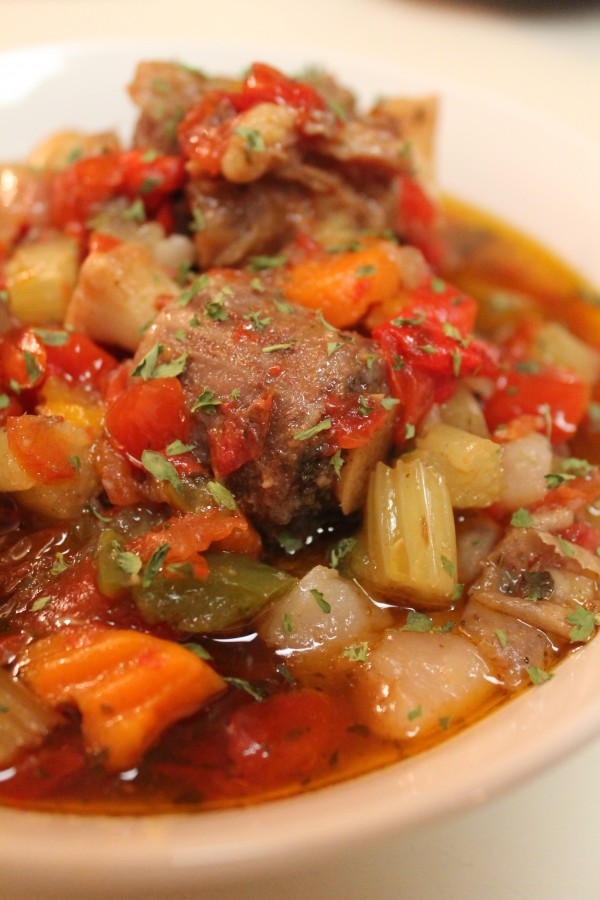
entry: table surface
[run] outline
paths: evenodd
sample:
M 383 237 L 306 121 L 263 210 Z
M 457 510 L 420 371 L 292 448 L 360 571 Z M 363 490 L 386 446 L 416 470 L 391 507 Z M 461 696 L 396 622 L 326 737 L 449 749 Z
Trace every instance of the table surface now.
M 444 77 L 469 82 L 530 107 L 535 112 L 552 116 L 600 145 L 600 8 L 599 2 L 482 3 L 423 0 L 305 0 L 295 5 L 269 0 L 222 0 L 217 4 L 201 0 L 39 0 L 0 0 L 0 51 L 48 42 L 122 36 L 192 38 L 195 28 L 199 36 L 246 44 L 255 37 L 259 42 L 308 48 L 315 61 L 331 50 L 424 67 L 443 82 Z M 600 793 L 600 739 L 508 794 L 471 811 L 398 837 L 366 843 L 362 854 L 340 855 L 284 878 L 279 876 L 202 893 L 205 900 L 224 900 L 325 897 L 425 900 L 515 900 L 561 900 L 571 896 L 584 900 L 600 898 L 600 827 L 596 803 Z

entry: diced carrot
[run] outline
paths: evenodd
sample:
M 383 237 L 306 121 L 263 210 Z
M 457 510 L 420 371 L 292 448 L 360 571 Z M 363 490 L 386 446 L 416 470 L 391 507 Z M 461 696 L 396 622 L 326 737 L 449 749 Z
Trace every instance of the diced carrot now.
M 286 296 L 292 301 L 307 307 L 321 310 L 326 320 L 336 327 L 343 328 L 355 325 L 373 305 L 388 301 L 401 291 L 402 285 L 401 271 L 389 250 L 389 245 L 384 242 L 375 242 L 355 251 L 345 251 L 309 259 L 291 267 L 285 285 Z
M 54 706 L 74 703 L 82 715 L 82 730 L 87 751 L 99 757 L 109 771 L 122 771 L 137 765 L 145 752 L 171 724 L 196 712 L 207 700 L 225 689 L 226 683 L 209 665 L 177 643 L 132 630 L 83 627 L 67 628 L 35 642 L 28 648 L 21 665 L 21 675 L 35 693 Z

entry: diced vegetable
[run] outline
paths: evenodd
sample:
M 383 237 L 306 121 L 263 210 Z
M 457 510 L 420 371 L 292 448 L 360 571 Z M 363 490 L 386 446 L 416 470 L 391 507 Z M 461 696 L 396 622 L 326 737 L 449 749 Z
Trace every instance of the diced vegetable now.
M 88 627 L 76 629 L 66 628 L 31 645 L 21 666 L 22 677 L 35 693 L 54 706 L 73 704 L 79 708 L 82 718 L 82 729 L 88 752 L 97 757 L 111 771 L 125 770 L 135 766 L 146 751 L 169 725 L 193 713 L 208 700 L 225 689 L 225 682 L 208 664 L 178 644 L 135 631 Z
M 165 622 L 180 630 L 190 632 L 210 632 L 221 631 L 251 618 L 267 603 L 290 589 L 297 582 L 294 577 L 242 554 L 230 553 L 210 553 L 205 556 L 209 570 L 208 576 L 202 580 L 187 574 L 185 568 L 175 569 L 169 578 L 166 574 L 153 579 L 150 584 L 136 586 L 135 591 L 136 604 L 147 622 Z
M 6 285 L 9 293 L 12 312 L 23 322 L 28 324 L 43 325 L 61 323 L 76 284 L 78 268 L 78 250 L 76 242 L 68 236 L 61 235 L 41 241 L 19 245 L 6 266 Z
M 370 568 L 365 573 L 367 580 L 390 597 L 399 592 L 417 605 L 443 606 L 449 603 L 456 590 L 456 565 L 457 561 L 455 527 L 449 491 L 444 478 L 438 470 L 419 459 L 400 459 L 392 469 L 380 462 L 376 467 L 371 477 L 366 507 L 365 534 Z
M 489 440 L 445 424 L 436 424 L 417 438 L 418 455 L 422 452 L 424 460 L 429 460 L 443 473 L 454 508 L 479 508 L 488 506 L 499 499 L 502 491 L 501 447 Z
M 24 750 L 32 748 L 40 744 L 48 733 L 60 723 L 61 717 L 45 703 L 32 694 L 30 690 L 4 670 L 0 668 L 0 768 L 7 766 Z

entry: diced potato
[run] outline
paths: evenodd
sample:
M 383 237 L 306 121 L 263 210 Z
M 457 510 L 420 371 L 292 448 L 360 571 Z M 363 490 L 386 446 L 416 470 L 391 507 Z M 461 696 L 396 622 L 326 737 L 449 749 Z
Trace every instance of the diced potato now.
M 369 562 L 365 575 L 373 586 L 392 598 L 398 593 L 408 596 L 414 605 L 444 606 L 451 600 L 456 588 L 457 553 L 454 518 L 448 489 L 442 474 L 432 466 L 417 458 L 405 458 L 398 461 L 393 469 L 379 462 L 371 477 L 366 507 L 365 527 L 366 545 Z
M 6 429 L 2 428 L 0 431 L 0 459 L 2 462 L 0 466 L 0 492 L 18 492 L 27 490 L 35 485 L 35 481 L 19 464 L 10 450 L 8 440 Z
M 179 287 L 156 262 L 148 249 L 136 243 L 123 243 L 106 252 L 93 252 L 86 259 L 80 270 L 79 279 L 66 315 L 65 324 L 75 330 L 81 331 L 100 343 L 112 344 L 134 352 L 140 341 L 144 327 L 157 313 L 157 300 L 162 297 L 175 297 L 181 292 Z
M 473 393 L 466 386 L 460 385 L 450 399 L 440 407 L 441 420 L 446 424 L 484 438 L 489 437 L 489 430 L 481 407 Z
M 593 349 L 574 335 L 566 328 L 558 322 L 545 322 L 536 333 L 534 345 L 534 357 L 542 362 L 566 367 L 572 370 L 584 381 L 589 384 L 593 384 L 597 380 L 600 370 L 600 356 L 597 351 Z
M 546 494 L 547 486 L 545 476 L 552 471 L 553 459 L 551 446 L 547 438 L 540 434 L 532 434 L 509 442 L 503 446 L 502 455 L 503 486 L 500 500 L 505 507 L 513 510 L 533 504 L 542 500 Z
M 6 264 L 6 285 L 9 295 L 12 312 L 24 323 L 37 325 L 58 324 L 62 322 L 77 280 L 78 264 L 78 249 L 74 240 L 64 235 L 58 235 L 49 239 L 19 246 Z
M 390 622 L 389 615 L 386 611 L 374 605 L 364 593 L 351 582 L 339 576 L 336 570 L 317 565 L 294 587 L 286 595 L 272 603 L 259 623 L 260 635 L 267 645 L 284 653 L 292 665 L 306 667 L 322 664 L 325 657 L 333 661 L 342 659 L 343 650 L 367 639 L 374 631 L 385 628 Z
M 417 454 L 425 452 L 424 458 L 432 461 L 444 475 L 450 494 L 452 506 L 457 509 L 486 507 L 500 499 L 502 491 L 502 472 L 500 447 L 490 440 L 449 425 L 440 423 L 429 429 L 424 435 L 417 438 Z
M 487 664 L 469 640 L 453 633 L 438 634 L 395 630 L 388 630 L 369 655 L 367 665 L 357 670 L 355 695 L 365 721 L 372 731 L 388 739 L 403 740 L 418 735 L 422 736 L 441 728 L 440 720 L 445 721 L 446 726 L 458 717 L 464 718 L 495 691 Z

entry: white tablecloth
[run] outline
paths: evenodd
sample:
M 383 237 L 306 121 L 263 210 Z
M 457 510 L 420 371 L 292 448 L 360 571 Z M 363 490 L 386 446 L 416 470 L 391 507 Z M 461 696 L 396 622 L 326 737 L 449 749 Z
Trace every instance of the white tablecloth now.
M 330 50 L 419 65 L 439 77 L 471 82 L 559 120 L 600 144 L 600 6 L 563 3 L 564 11 L 558 12 L 554 3 L 543 4 L 547 10 L 537 15 L 514 11 L 518 3 L 488 4 L 398 0 L 303 0 L 294 4 L 269 0 L 29 0 L 0 0 L 0 51 L 43 42 L 114 36 L 213 38 L 240 43 L 252 40 L 301 47 L 316 61 Z M 583 900 L 600 899 L 600 743 L 599 739 L 565 761 L 508 794 L 477 809 L 412 833 L 365 844 L 363 854 L 333 855 L 326 864 L 245 885 L 197 893 L 208 900 L 298 898 L 374 898 L 378 900 L 480 900 L 561 900 L 573 897 Z

